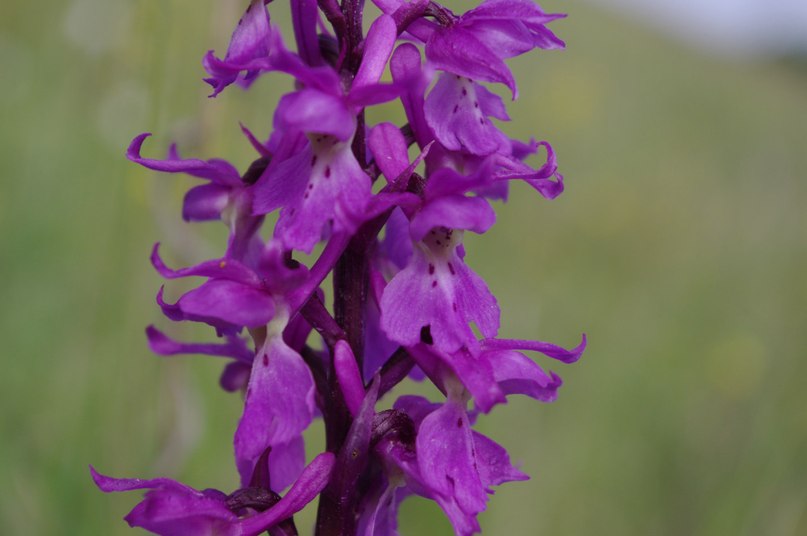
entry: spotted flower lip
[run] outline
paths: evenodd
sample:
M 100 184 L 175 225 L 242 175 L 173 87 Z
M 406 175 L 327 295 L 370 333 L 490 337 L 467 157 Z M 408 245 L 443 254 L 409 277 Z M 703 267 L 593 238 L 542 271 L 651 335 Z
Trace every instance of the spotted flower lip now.
M 507 201 L 510 180 L 522 180 L 547 200 L 557 198 L 566 186 L 554 148 L 547 141 L 511 139 L 500 125 L 510 119 L 499 83 L 517 97 L 517 84 L 505 60 L 535 49 L 563 48 L 564 44 L 547 26 L 563 15 L 548 14 L 529 0 L 487 0 L 459 14 L 431 0 L 373 0 L 383 13 L 365 22 L 363 1 L 290 0 L 293 46 L 288 47 L 270 18 L 271 0 L 244 0 L 246 6 L 222 57 L 209 50 L 202 60 L 214 98 L 233 83 L 246 89 L 265 72 L 292 82 L 272 112 L 255 116 L 272 119 L 268 134 L 240 127 L 254 153 L 245 162 L 181 157 L 175 144 L 163 159 L 142 156 L 147 132 L 134 137 L 127 150 L 127 159 L 150 170 L 199 178 L 183 197 L 182 216 L 187 222 L 222 222 L 228 231 L 224 252 L 177 267 L 164 261 L 159 242 L 152 249 L 150 263 L 167 284 L 157 294 L 157 303 L 169 321 L 203 324 L 210 336 L 200 343 L 159 324 L 146 327 L 148 346 L 159 356 L 199 354 L 226 359 L 218 384 L 243 405 L 232 435 L 234 464 L 240 483 L 230 495 L 215 489 L 199 490 L 170 479 L 116 479 L 90 469 L 95 484 L 104 492 L 144 489 L 147 493 L 124 519 L 157 535 L 298 536 L 293 515 L 319 496 L 315 535 L 396 536 L 401 502 L 414 494 L 438 504 L 459 536 L 480 532 L 478 515 L 485 510 L 496 485 L 528 479 L 502 445 L 474 430 L 477 419 L 517 396 L 553 403 L 564 380 L 543 366 L 545 357 L 567 365 L 579 360 L 587 345 L 586 335 L 573 349 L 537 340 L 498 338 L 503 313 L 489 285 L 471 268 L 475 255 L 466 251 L 466 233 L 485 234 L 496 222 L 495 201 Z M 407 394 L 385 401 L 406 378 L 432 383 L 438 393 L 433 400 Z M 307 430 L 320 419 L 324 426 L 324 450 L 306 465 Z M 401 104 L 407 122 L 377 121 L 376 106 Z

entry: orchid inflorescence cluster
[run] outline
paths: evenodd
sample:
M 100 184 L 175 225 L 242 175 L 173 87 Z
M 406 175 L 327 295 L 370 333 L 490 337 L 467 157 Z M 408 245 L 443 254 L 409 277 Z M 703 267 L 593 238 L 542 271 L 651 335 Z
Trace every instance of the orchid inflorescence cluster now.
M 146 330 L 151 349 L 159 355 L 206 354 L 229 358 L 219 381 L 226 391 L 245 391 L 243 412 L 234 435 L 234 452 L 241 487 L 229 494 L 211 489 L 199 491 L 170 479 L 118 479 L 91 472 L 102 491 L 150 490 L 125 520 L 160 535 L 297 535 L 293 515 L 318 496 L 317 535 L 396 535 L 398 506 L 410 494 L 436 501 L 460 536 L 480 531 L 477 515 L 485 509 L 492 486 L 528 477 L 512 465 L 505 448 L 471 428 L 476 418 L 517 393 L 545 402 L 554 400 L 562 381 L 521 352 L 538 352 L 567 364 L 579 359 L 586 342 L 570 350 L 541 341 L 498 339 L 500 310 L 486 283 L 464 263 L 463 232 L 485 233 L 496 221 L 491 201 L 506 199 L 510 180 L 522 180 L 548 200 L 564 191 L 553 150 L 547 142 L 510 140 L 490 119 L 508 120 L 502 99 L 482 84 L 502 84 L 516 97 L 516 83 L 504 60 L 536 48 L 555 49 L 565 46 L 545 25 L 563 16 L 545 13 L 530 0 L 488 0 L 460 16 L 430 0 L 373 0 L 381 12 L 363 35 L 363 0 L 290 0 L 297 53 L 288 50 L 263 0 L 252 0 L 234 31 L 223 60 L 210 51 L 202 60 L 215 96 L 233 83 L 246 87 L 265 72 L 283 73 L 294 78 L 294 90 L 281 98 L 275 110 L 271 135 L 265 141 L 241 127 L 258 156 L 243 174 L 225 160 L 182 159 L 173 145 L 165 160 L 140 156 L 147 133 L 135 137 L 126 154 L 130 160 L 155 171 L 187 174 L 203 180 L 184 197 L 183 218 L 190 221 L 222 220 L 230 230 L 224 256 L 183 269 L 168 268 L 155 245 L 151 259 L 156 270 L 167 279 L 198 277 L 207 279 L 171 304 L 159 291 L 156 301 L 170 320 L 203 323 L 215 328 L 217 343 L 180 343 L 151 325 Z M 406 377 L 431 381 L 444 396 L 438 401 L 405 394 L 384 411 L 376 403 Z M 409 122 L 401 126 L 386 122 L 368 126 L 364 110 L 398 99 Z M 306 465 L 303 432 L 319 417 L 325 425 L 325 450 Z M 270 239 L 260 234 L 266 214 L 279 211 Z M 328 310 L 321 286 L 332 275 L 334 305 Z M 309 267 L 294 259 L 295 252 L 309 255 L 320 252 Z M 539 151 L 546 159 L 536 170 L 524 161 Z M 388 67 L 392 80 L 381 80 Z

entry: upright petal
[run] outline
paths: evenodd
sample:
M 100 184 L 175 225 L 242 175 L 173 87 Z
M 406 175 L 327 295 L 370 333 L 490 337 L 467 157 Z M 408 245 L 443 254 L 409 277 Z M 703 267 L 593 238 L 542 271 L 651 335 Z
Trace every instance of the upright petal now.
M 392 17 L 383 14 L 373 22 L 368 32 L 364 45 L 364 51 L 360 67 L 353 81 L 353 87 L 358 88 L 368 85 L 378 83 L 385 69 L 397 37 L 397 31 L 395 23 Z
M 514 78 L 511 72 L 499 55 L 488 47 L 476 34 L 461 26 L 456 25 L 450 28 L 434 33 L 426 44 L 425 50 L 427 59 L 438 69 L 474 80 L 505 84 L 511 91 L 515 99 L 517 91 Z

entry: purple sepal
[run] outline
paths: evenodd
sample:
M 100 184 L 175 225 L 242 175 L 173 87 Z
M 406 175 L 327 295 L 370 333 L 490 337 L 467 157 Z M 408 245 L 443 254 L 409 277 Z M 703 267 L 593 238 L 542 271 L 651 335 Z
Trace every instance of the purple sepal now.
M 127 158 L 132 161 L 145 167 L 157 171 L 171 173 L 185 173 L 195 177 L 209 180 L 219 185 L 232 187 L 241 185 L 240 175 L 235 167 L 222 159 L 212 159 L 205 161 L 194 159 L 181 159 L 177 156 L 175 147 L 171 149 L 170 158 L 163 160 L 141 158 L 140 153 L 143 142 L 152 133 L 143 133 L 134 138 L 127 150 Z
M 241 361 L 251 363 L 255 353 L 249 349 L 245 341 L 236 335 L 227 335 L 227 343 L 219 344 L 211 343 L 207 344 L 201 343 L 183 343 L 170 338 L 151 324 L 145 329 L 150 349 L 158 355 L 169 356 L 180 354 L 200 354 L 225 357 L 231 357 Z
M 185 221 L 208 221 L 220 219 L 222 213 L 226 208 L 230 200 L 230 188 L 216 184 L 204 184 L 192 188 L 186 193 L 183 203 L 182 216 Z
M 272 297 L 262 290 L 234 281 L 213 279 L 186 293 L 174 304 L 166 303 L 163 299 L 163 288 L 158 292 L 157 301 L 166 316 L 175 321 L 187 320 L 206 323 L 216 328 L 225 330 L 243 327 L 258 327 L 266 325 L 274 315 L 275 306 Z
M 166 266 L 159 255 L 159 249 L 160 243 L 154 243 L 150 259 L 155 269 L 166 279 L 174 279 L 188 277 L 204 277 L 237 282 L 252 286 L 260 286 L 262 282 L 252 269 L 233 259 L 223 258 L 206 261 L 196 265 L 176 270 L 171 269 Z
M 146 480 L 138 479 L 119 479 L 101 475 L 90 465 L 91 475 L 98 488 L 105 492 L 117 492 L 141 489 L 151 489 L 144 498 L 125 518 L 130 526 L 143 528 L 161 536 L 194 536 L 202 534 L 219 534 L 225 536 L 239 536 L 238 517 L 227 508 L 224 494 L 215 490 L 199 491 L 171 479 L 159 478 Z
M 482 341 L 481 345 L 484 350 L 522 350 L 539 352 L 547 356 L 567 364 L 576 362 L 582 356 L 587 344 L 587 336 L 583 334 L 579 345 L 570 350 L 564 348 L 550 343 L 539 341 L 512 339 L 490 339 Z
M 563 383 L 562 379 L 553 372 L 547 373 L 529 358 L 519 352 L 511 350 L 490 350 L 483 353 L 485 359 L 493 370 L 495 380 L 503 392 L 508 395 L 513 394 L 522 394 L 543 402 L 553 402 L 557 397 L 557 392 Z M 480 410 L 485 411 L 481 406 Z
M 219 379 L 219 384 L 224 391 L 233 392 L 245 390 L 248 384 L 251 368 L 251 364 L 239 361 L 234 361 L 227 364 L 224 368 Z

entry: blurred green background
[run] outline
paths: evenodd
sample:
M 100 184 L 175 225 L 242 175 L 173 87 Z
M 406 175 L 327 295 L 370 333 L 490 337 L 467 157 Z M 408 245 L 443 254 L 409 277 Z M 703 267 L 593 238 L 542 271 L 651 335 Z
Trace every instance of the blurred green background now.
M 487 280 L 503 306 L 503 336 L 544 339 L 569 346 L 585 331 L 591 343 L 582 361 L 572 367 L 539 360 L 565 378 L 559 401 L 548 406 L 517 398 L 480 420 L 480 429 L 503 443 L 534 479 L 501 487 L 480 519 L 486 534 L 807 535 L 807 209 L 807 70 L 801 61 L 717 59 L 587 4 L 555 0 L 543 7 L 571 14 L 552 26 L 570 45 L 564 52 L 538 52 L 512 61 L 522 91 L 505 128 L 511 135 L 551 140 L 567 180 L 567 193 L 550 203 L 518 184 L 489 235 L 468 238 L 468 262 Z M 186 156 L 231 158 L 243 171 L 253 157 L 238 128 L 238 120 L 266 136 L 276 96 L 290 88 L 287 78 L 266 75 L 248 94 L 234 88 L 209 101 L 199 59 L 209 47 L 222 52 L 244 2 L 201 0 L 84 0 L 31 2 L 5 0 L 0 8 L 0 118 L 0 333 L 3 347 L 0 380 L 0 534 L 131 534 L 121 517 L 138 501 L 139 493 L 103 495 L 91 483 L 86 465 L 116 476 L 172 475 L 196 487 L 234 488 L 231 439 L 241 402 L 216 388 L 221 362 L 213 358 L 160 359 L 149 354 L 142 329 L 150 323 L 166 326 L 153 300 L 160 281 L 147 262 L 151 244 L 159 239 L 175 265 L 220 252 L 224 228 L 191 228 L 179 219 L 180 196 L 191 182 L 180 177 L 159 177 L 124 160 L 127 141 L 142 131 L 154 131 L 143 152 L 158 157 L 175 140 Z M 403 535 L 449 534 L 451 529 L 437 508 L 415 499 L 403 507 Z M 271 5 L 276 20 L 287 20 L 285 2 Z M 171 334 L 190 338 L 196 331 L 172 326 Z M 313 517 L 309 510 L 298 523 L 304 534 Z

